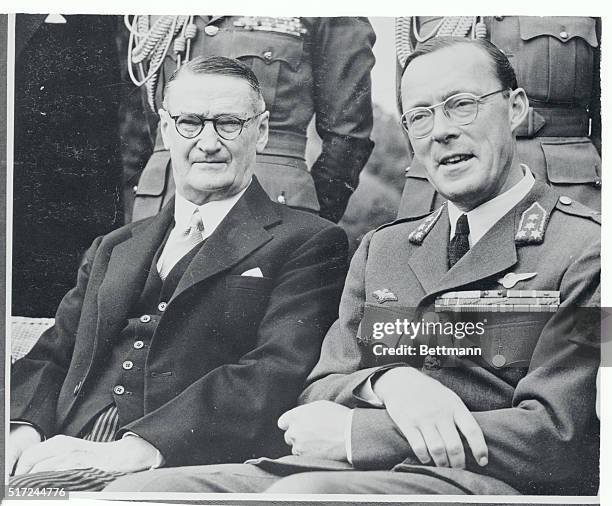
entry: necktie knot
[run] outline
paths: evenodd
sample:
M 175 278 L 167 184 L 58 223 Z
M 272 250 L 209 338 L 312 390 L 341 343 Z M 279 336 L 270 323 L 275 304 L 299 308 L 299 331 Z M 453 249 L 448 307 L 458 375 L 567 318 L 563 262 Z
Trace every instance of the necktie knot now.
M 179 227 L 176 232 L 171 234 L 163 251 L 158 264 L 158 271 L 162 280 L 165 280 L 172 269 L 185 255 L 204 240 L 203 234 L 204 226 L 198 209 L 196 209 L 190 218 L 188 227 L 181 232 Z
M 455 234 L 449 245 L 448 252 L 448 261 L 449 267 L 453 267 L 467 252 L 470 248 L 469 243 L 469 235 L 470 231 L 467 216 L 466 214 L 462 214 L 456 222 L 455 230 Z
M 455 233 L 458 234 L 465 235 L 469 235 L 470 231 L 469 226 L 468 219 L 466 214 L 461 214 L 456 223 Z
M 198 240 L 202 240 L 202 233 L 204 229 L 203 223 L 198 209 L 196 209 L 192 215 L 190 219 L 188 227 L 185 232 L 185 236 L 197 238 Z

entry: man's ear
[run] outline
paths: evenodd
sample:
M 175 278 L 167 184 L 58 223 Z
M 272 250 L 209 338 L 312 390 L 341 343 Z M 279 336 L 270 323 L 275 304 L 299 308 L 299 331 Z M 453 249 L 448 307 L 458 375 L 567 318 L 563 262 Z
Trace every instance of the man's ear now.
M 509 110 L 511 125 L 511 129 L 513 133 L 527 116 L 529 108 L 529 100 L 523 88 L 519 88 L 510 91 L 509 103 L 510 111 Z
M 166 110 L 159 108 L 158 112 L 160 119 L 160 123 L 159 128 L 161 133 L 164 146 L 167 149 L 169 149 L 169 144 L 167 140 L 168 133 L 168 129 L 173 126 L 173 121 Z
M 256 149 L 257 154 L 263 152 L 268 141 L 269 127 L 269 111 L 265 111 L 258 119 L 258 125 Z

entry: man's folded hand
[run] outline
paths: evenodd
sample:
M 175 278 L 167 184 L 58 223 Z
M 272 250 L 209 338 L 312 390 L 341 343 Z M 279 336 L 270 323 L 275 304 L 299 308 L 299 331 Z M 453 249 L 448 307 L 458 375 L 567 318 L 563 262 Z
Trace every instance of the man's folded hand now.
M 455 393 L 436 380 L 410 367 L 397 367 L 382 374 L 374 383 L 374 392 L 384 404 L 388 414 L 406 438 L 418 459 L 424 464 L 434 461 L 435 465 L 456 468 L 465 468 L 465 453 L 460 433 L 464 436 L 476 461 L 482 466 L 488 464 L 488 449 L 481 428 L 463 402 Z
M 285 431 L 285 440 L 292 449 L 292 454 L 342 461 L 347 461 L 345 436 L 348 419 L 352 410 L 344 406 L 330 401 L 318 401 L 296 407 L 284 413 L 278 420 L 278 427 Z
M 33 446 L 39 444 L 41 440 L 41 436 L 37 430 L 30 424 L 16 424 L 11 426 L 8 442 L 8 458 L 7 465 L 9 474 L 11 474 L 12 476 L 15 465 L 20 458 L 24 451 Z
M 15 475 L 38 472 L 88 468 L 97 468 L 105 471 L 134 472 L 151 468 L 156 463 L 157 453 L 156 448 L 145 440 L 137 437 L 130 437 L 112 442 L 93 442 L 63 435 L 58 435 L 38 444 L 31 446 L 22 453 L 17 463 Z

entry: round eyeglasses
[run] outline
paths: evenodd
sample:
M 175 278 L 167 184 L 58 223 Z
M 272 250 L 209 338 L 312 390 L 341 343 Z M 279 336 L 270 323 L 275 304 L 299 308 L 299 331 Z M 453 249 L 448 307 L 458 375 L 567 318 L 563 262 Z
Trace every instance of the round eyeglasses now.
M 466 125 L 472 123 L 476 118 L 478 114 L 478 106 L 480 102 L 489 97 L 507 90 L 507 88 L 502 89 L 478 96 L 468 93 L 460 93 L 449 97 L 442 102 L 428 107 L 416 107 L 407 111 L 402 115 L 400 120 L 403 128 L 414 138 L 421 138 L 425 137 L 433 130 L 434 124 L 434 109 L 441 106 L 443 111 L 447 118 L 457 125 Z
M 266 111 L 261 112 L 253 116 L 244 119 L 231 115 L 220 115 L 214 118 L 206 118 L 193 113 L 176 115 L 169 115 L 175 121 L 175 127 L 178 133 L 185 138 L 192 139 L 198 136 L 204 128 L 206 122 L 212 122 L 214 130 L 222 139 L 229 140 L 236 139 L 241 133 L 245 124 L 263 114 Z

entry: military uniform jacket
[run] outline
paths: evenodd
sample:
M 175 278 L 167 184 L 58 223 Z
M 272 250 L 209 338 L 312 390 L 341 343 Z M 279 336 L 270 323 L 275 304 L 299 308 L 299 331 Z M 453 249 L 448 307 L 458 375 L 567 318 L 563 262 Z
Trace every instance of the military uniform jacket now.
M 286 447 L 275 422 L 282 412 L 294 406 L 304 381 L 319 356 L 322 337 L 337 315 L 337 306 L 346 268 L 347 240 L 341 229 L 315 216 L 272 203 L 255 180 L 201 248 L 183 274 L 153 333 L 144 366 L 144 415 L 119 428 L 119 436 L 128 429 L 140 435 L 160 450 L 169 466 L 241 461 L 253 455 L 282 453 Z M 77 286 L 65 296 L 57 312 L 55 326 L 47 331 L 28 355 L 14 364 L 12 372 L 11 419 L 31 422 L 48 438 L 59 433 L 77 437 L 97 413 L 83 407 L 90 405 L 88 393 L 94 388 L 118 338 L 143 287 L 154 256 L 173 221 L 173 203 L 158 216 L 123 227 L 93 242 L 78 273 Z M 260 268 L 264 277 L 242 276 L 243 272 Z
M 322 18 L 285 18 L 238 16 L 193 16 L 198 35 L 191 41 L 190 57 L 219 55 L 236 58 L 252 68 L 260 83 L 270 118 L 269 142 L 263 154 L 258 155 L 256 175 L 272 199 L 291 206 L 320 211 L 321 216 L 337 222 L 344 212 L 350 196 L 358 184 L 358 176 L 374 147 L 370 138 L 373 122 L 370 72 L 375 62 L 372 50 L 376 38 L 367 18 L 344 17 Z M 169 157 L 158 135 L 155 151 L 143 172 L 137 188 L 134 216 L 141 217 L 157 212 L 162 202 L 161 195 L 167 200 L 172 193 L 170 173 L 167 169 Z M 311 168 L 307 168 L 305 160 L 306 132 L 314 115 L 316 119 L 316 130 L 322 141 L 321 152 Z M 160 71 L 155 102 L 157 108 L 161 106 L 163 84 L 177 68 L 177 55 L 170 51 Z
M 598 470 L 598 427 L 595 415 L 595 378 L 599 362 L 598 350 L 586 344 L 590 339 L 571 323 L 576 306 L 597 306 L 599 302 L 600 264 L 600 229 L 598 213 L 557 194 L 547 186 L 536 182 L 532 191 L 477 242 L 449 271 L 447 264 L 447 246 L 449 242 L 449 219 L 445 208 L 428 220 L 400 220 L 366 236 L 352 261 L 341 302 L 339 319 L 331 328 L 324 341 L 320 360 L 309 378 L 309 384 L 300 400 L 304 403 L 327 399 L 355 408 L 352 429 L 352 456 L 355 469 L 421 472 L 456 482 L 469 493 L 511 493 L 513 489 L 523 493 L 596 494 Z M 375 373 L 389 367 L 411 364 L 407 358 L 389 357 L 390 364 L 373 365 L 370 345 L 365 338 L 364 319 L 371 308 L 393 310 L 419 321 L 445 316 L 434 311 L 435 298 L 444 293 L 468 290 L 498 290 L 503 288 L 497 280 L 509 273 L 537 273 L 534 277 L 517 283 L 514 288 L 524 290 L 552 290 L 560 292 L 560 309 L 552 314 L 507 312 L 487 314 L 486 332 L 480 342 L 482 357 L 446 357 L 439 367 L 427 367 L 426 360 L 422 370 L 458 394 L 481 426 L 489 449 L 489 464 L 480 468 L 466 447 L 466 470 L 422 466 L 384 409 L 375 409 L 359 397 L 361 384 Z M 386 289 L 395 296 L 382 303 L 375 293 Z M 538 214 L 534 227 L 524 227 L 531 215 Z

